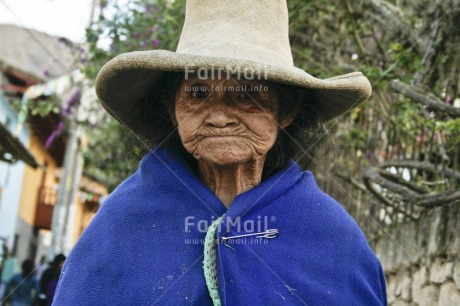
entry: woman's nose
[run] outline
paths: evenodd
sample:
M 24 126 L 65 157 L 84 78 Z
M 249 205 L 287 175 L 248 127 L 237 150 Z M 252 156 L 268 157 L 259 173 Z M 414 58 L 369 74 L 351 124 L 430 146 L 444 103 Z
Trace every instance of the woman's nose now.
M 229 99 L 227 95 L 214 92 L 208 104 L 208 114 L 205 120 L 206 124 L 221 128 L 237 125 L 238 121 L 237 117 L 234 114 L 234 106 Z

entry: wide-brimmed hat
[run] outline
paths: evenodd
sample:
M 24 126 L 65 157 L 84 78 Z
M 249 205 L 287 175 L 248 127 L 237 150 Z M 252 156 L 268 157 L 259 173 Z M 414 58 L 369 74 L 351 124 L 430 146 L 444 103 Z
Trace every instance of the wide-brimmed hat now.
M 326 79 L 319 79 L 294 66 L 289 40 L 289 18 L 286 0 L 260 0 L 256 1 L 238 0 L 188 0 L 186 6 L 186 16 L 182 32 L 176 52 L 162 50 L 140 51 L 121 54 L 104 65 L 96 79 L 96 91 L 102 105 L 110 114 L 133 131 L 141 135 L 146 134 L 144 123 L 140 120 L 142 109 L 139 104 L 150 92 L 163 73 L 169 71 L 196 73 L 205 70 L 217 73 L 222 72 L 247 78 L 254 78 L 291 85 L 312 90 L 316 96 L 321 112 L 321 118 L 324 122 L 334 118 L 348 111 L 370 97 L 372 89 L 368 79 L 359 72 L 355 72 Z

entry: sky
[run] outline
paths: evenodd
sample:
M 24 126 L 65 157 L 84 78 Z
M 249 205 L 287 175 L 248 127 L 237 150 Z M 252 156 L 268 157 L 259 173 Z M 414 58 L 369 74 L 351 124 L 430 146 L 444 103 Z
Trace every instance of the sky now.
M 65 37 L 75 42 L 80 43 L 85 40 L 85 28 L 89 23 L 92 0 L 0 0 L 0 24 L 13 24 L 38 30 L 53 35 L 61 37 Z

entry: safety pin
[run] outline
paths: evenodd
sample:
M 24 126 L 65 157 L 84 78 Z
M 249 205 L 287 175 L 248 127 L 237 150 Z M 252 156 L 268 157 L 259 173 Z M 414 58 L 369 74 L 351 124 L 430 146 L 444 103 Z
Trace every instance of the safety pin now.
M 221 237 L 221 239 L 224 243 L 224 245 L 226 241 L 230 239 L 235 239 L 252 236 L 256 236 L 256 238 L 262 238 L 269 239 L 276 238 L 279 232 L 278 229 L 269 229 L 263 232 L 253 233 L 249 234 L 239 235 L 227 237 Z

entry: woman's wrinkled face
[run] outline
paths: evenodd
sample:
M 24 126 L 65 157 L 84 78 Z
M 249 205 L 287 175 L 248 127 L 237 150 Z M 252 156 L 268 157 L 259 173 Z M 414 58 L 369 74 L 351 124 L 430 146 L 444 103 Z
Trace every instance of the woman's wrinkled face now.
M 285 128 L 292 120 L 278 120 L 279 96 L 272 86 L 267 82 L 250 80 L 200 80 L 196 76 L 182 81 L 176 93 L 175 111 L 172 117 L 174 122 L 178 127 L 178 131 L 185 149 L 197 159 L 218 165 L 232 165 L 258 159 L 265 156 L 272 147 L 277 137 L 279 128 Z

